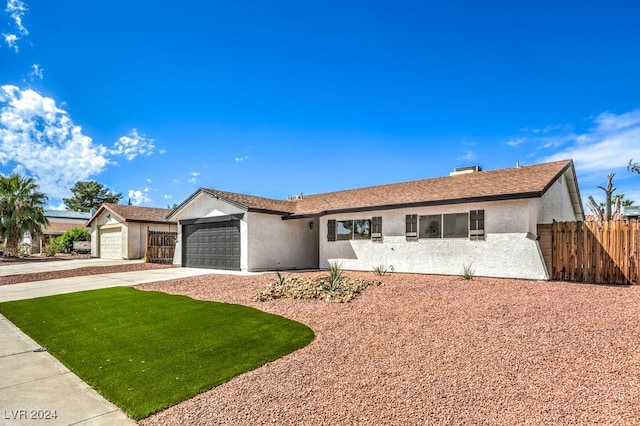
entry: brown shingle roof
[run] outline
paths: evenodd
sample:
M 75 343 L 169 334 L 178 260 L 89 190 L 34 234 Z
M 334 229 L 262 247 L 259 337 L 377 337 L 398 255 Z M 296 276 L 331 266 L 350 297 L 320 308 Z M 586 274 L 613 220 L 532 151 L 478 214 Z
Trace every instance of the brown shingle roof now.
M 123 205 L 104 203 L 89 221 L 90 223 L 105 209 L 118 216 L 121 220 L 129 222 L 141 222 L 168 223 L 166 217 L 171 211 L 170 209 L 146 207 Z
M 255 196 L 208 189 L 202 189 L 211 195 L 220 197 L 248 208 L 297 215 L 316 215 L 329 212 L 353 210 L 367 210 L 402 205 L 448 204 L 479 201 L 540 197 L 557 178 L 572 165 L 571 159 L 549 163 L 465 174 L 346 190 L 305 196 L 301 199 L 287 200 L 274 200 Z

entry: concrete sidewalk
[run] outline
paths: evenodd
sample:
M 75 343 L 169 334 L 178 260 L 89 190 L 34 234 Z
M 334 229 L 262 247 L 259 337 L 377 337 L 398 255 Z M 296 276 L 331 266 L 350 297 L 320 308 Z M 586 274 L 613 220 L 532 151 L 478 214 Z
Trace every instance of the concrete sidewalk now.
M 47 352 L 33 352 L 40 347 L 4 317 L 0 314 L 0 391 L 0 425 L 34 425 L 38 424 L 57 425 L 134 425 L 137 423 L 129 418 L 117 407 L 106 400 Z
M 34 352 L 40 346 L 0 314 L 0 425 L 34 425 L 38 424 L 57 425 L 131 425 L 135 423 L 118 408 L 106 400 L 47 352 Z M 117 286 L 129 286 L 150 282 L 167 280 L 207 274 L 234 272 L 180 267 L 67 278 L 45 281 L 0 286 L 0 301 L 10 301 Z M 66 263 L 70 261 L 46 263 Z

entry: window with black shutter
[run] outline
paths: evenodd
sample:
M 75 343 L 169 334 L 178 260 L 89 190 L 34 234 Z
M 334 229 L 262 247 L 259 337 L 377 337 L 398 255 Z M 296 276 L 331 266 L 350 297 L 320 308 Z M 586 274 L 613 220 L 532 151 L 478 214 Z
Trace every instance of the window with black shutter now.
M 327 239 L 329 241 L 336 241 L 336 220 L 328 220 Z
M 471 240 L 485 240 L 484 221 L 484 210 L 471 210 L 469 216 L 469 236 Z
M 406 230 L 405 235 L 407 241 L 417 241 L 418 237 L 418 218 L 416 213 L 412 215 L 406 215 Z
M 382 242 L 382 217 L 373 217 L 372 220 L 372 225 L 371 240 L 374 242 Z

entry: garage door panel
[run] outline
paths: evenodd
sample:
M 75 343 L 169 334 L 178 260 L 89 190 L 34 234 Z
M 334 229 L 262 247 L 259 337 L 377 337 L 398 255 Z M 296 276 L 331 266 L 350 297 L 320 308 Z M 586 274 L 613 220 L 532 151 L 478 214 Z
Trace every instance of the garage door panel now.
M 100 246 L 99 250 L 100 258 L 109 259 L 122 259 L 122 230 L 119 228 L 101 229 L 100 232 L 99 242 Z
M 183 265 L 189 267 L 197 267 L 232 270 L 240 270 L 240 221 L 235 221 L 219 222 L 200 224 L 189 224 L 183 225 L 183 233 L 184 237 L 183 248 Z

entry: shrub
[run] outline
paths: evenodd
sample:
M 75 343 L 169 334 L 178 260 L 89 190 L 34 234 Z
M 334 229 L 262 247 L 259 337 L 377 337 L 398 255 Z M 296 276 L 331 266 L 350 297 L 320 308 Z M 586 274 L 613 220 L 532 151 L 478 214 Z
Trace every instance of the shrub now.
M 329 263 L 329 272 L 327 286 L 327 290 L 331 291 L 335 291 L 338 287 L 342 278 L 342 273 L 341 264 L 336 261 Z
M 384 264 L 382 264 L 373 268 L 373 271 L 375 275 L 380 276 L 384 276 L 388 274 L 389 273 L 394 271 L 394 269 L 393 265 L 390 265 L 388 269 Z
M 18 257 L 29 257 L 31 254 L 31 244 L 29 243 L 24 242 L 20 244 L 19 244 L 17 250 Z
M 44 246 L 42 255 L 46 257 L 51 257 L 55 256 L 58 252 L 58 246 L 55 241 L 56 240 L 52 239 Z
M 90 234 L 86 228 L 73 228 L 60 236 L 56 238 L 56 243 L 60 252 L 65 253 L 71 253 L 73 250 L 73 241 L 90 241 Z
M 475 270 L 471 264 L 468 265 L 464 264 L 463 267 L 462 278 L 466 280 L 472 280 L 474 276 L 475 272 Z

